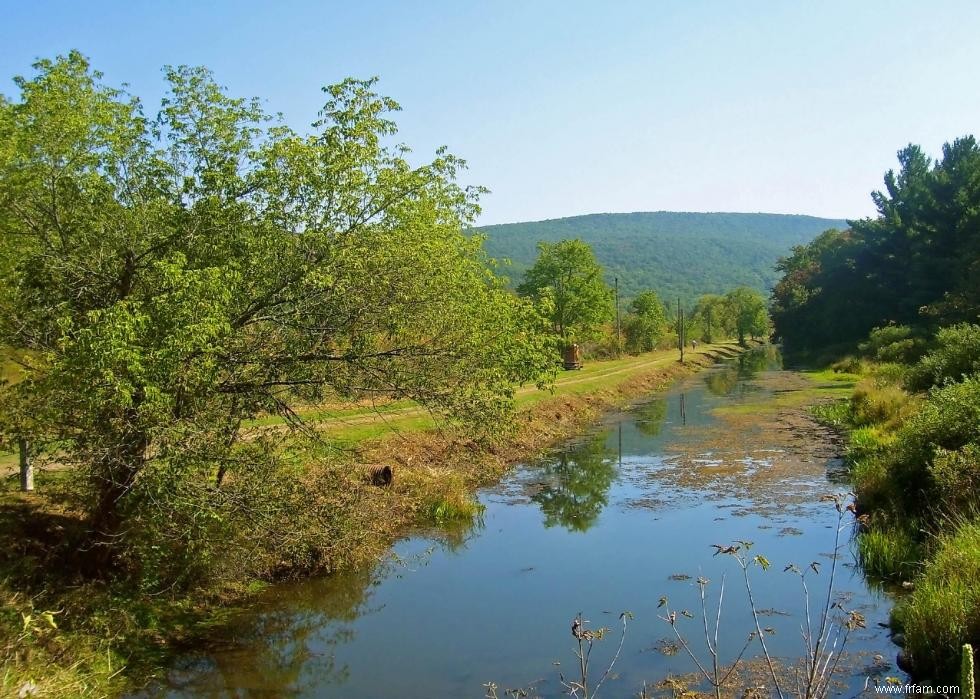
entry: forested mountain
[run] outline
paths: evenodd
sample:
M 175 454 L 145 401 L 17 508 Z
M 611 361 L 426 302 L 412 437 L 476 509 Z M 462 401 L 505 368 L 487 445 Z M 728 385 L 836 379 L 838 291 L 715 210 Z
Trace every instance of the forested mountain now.
M 537 242 L 579 238 L 592 246 L 610 284 L 618 276 L 622 295 L 628 298 L 645 289 L 655 289 L 664 300 L 680 296 L 690 300 L 702 293 L 722 293 L 741 285 L 763 290 L 771 289 L 778 277 L 775 267 L 778 258 L 788 255 L 793 246 L 808 243 L 827 228 L 846 228 L 846 221 L 799 215 L 743 213 L 642 212 L 634 213 L 596 214 L 533 222 L 485 226 L 478 230 L 487 237 L 486 249 L 493 258 L 512 260 L 512 265 L 501 270 L 516 285 L 537 256 Z

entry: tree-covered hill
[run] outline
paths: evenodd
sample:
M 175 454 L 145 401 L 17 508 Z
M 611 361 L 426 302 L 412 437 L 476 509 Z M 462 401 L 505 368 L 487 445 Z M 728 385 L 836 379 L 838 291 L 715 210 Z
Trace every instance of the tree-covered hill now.
M 846 221 L 799 215 L 735 213 L 643 212 L 639 213 L 595 214 L 543 221 L 486 226 L 479 229 L 487 238 L 486 249 L 492 257 L 511 260 L 512 265 L 501 270 L 516 285 L 537 256 L 537 242 L 579 238 L 592 246 L 610 284 L 618 275 L 622 296 L 631 297 L 643 289 L 654 289 L 665 299 L 680 297 L 690 300 L 702 293 L 723 293 L 742 284 L 761 290 L 771 289 L 778 277 L 774 267 L 779 257 L 789 254 L 792 246 L 807 243 L 828 228 L 846 228 Z

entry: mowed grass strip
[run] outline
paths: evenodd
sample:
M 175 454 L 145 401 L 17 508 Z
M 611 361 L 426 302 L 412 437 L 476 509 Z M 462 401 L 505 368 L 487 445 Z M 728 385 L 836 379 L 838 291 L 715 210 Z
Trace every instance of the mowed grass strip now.
M 352 444 L 377 439 L 393 433 L 434 430 L 440 427 L 439 418 L 430 414 L 426 409 L 411 401 L 398 401 L 373 406 L 364 404 L 348 407 L 314 408 L 298 411 L 304 420 L 338 442 Z M 545 400 L 566 395 L 581 395 L 616 386 L 636 375 L 678 361 L 680 353 L 675 349 L 657 351 L 619 359 L 590 361 L 580 370 L 560 372 L 552 389 L 542 389 L 532 386 L 521 387 L 516 393 L 516 406 L 518 410 L 526 410 Z M 737 350 L 737 343 L 728 342 L 701 346 L 695 351 L 685 351 L 685 356 L 701 355 Z M 254 426 L 272 426 L 283 422 L 280 418 L 271 416 L 253 422 Z

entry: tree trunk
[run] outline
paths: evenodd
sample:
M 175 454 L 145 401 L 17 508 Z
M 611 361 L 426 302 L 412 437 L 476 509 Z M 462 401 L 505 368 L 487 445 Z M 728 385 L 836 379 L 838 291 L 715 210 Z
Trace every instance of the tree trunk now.
M 99 473 L 100 481 L 98 501 L 89 519 L 89 528 L 93 550 L 85 559 L 87 572 L 91 575 L 99 575 L 112 565 L 114 555 L 125 523 L 124 510 L 124 500 L 144 466 L 148 442 L 146 436 L 139 432 L 129 432 L 120 441 L 119 446 L 106 456 Z
M 21 491 L 26 492 L 32 492 L 34 489 L 34 474 L 33 465 L 29 449 L 29 443 L 25 437 L 18 438 L 19 451 L 20 473 Z

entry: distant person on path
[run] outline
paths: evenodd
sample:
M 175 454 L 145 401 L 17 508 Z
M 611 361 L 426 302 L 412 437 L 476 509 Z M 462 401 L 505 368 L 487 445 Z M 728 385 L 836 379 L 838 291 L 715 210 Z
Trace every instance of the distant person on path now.
M 697 341 L 692 339 L 691 341 L 692 349 L 697 349 L 698 343 Z

